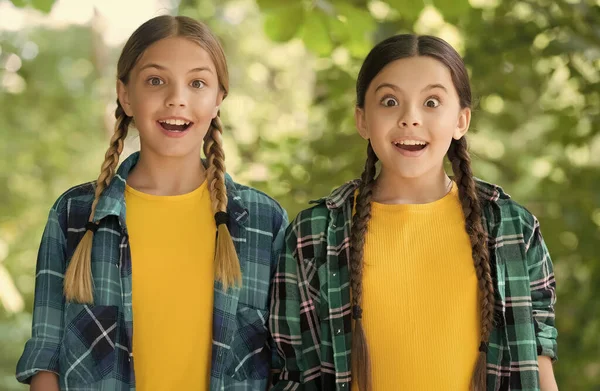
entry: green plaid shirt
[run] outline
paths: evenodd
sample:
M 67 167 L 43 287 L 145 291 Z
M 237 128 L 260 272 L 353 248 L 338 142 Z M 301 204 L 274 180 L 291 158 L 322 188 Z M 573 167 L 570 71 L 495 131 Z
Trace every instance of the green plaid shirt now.
M 81 390 L 114 391 L 135 389 L 134 362 L 132 351 L 132 302 L 131 257 L 127 232 L 124 193 L 127 175 L 137 162 L 140 153 L 135 153 L 122 163 L 115 177 L 100 198 L 94 219 L 100 226 L 94 237 L 92 252 L 92 270 L 94 286 L 94 305 L 66 303 L 62 292 L 65 268 L 85 230 L 94 194 L 94 183 L 84 184 L 71 189 L 61 196 L 51 209 L 40 247 L 37 264 L 32 334 L 17 365 L 17 380 L 26 383 L 40 370 L 58 373 L 62 390 Z M 210 390 L 266 390 L 272 353 L 272 341 L 266 327 L 269 305 L 269 284 L 282 248 L 287 216 L 285 212 L 275 201 L 258 191 L 235 183 L 227 176 L 229 227 L 240 260 L 243 277 L 243 287 L 224 291 L 219 281 L 214 283 L 213 333 Z M 158 290 L 176 288 L 171 286 L 160 286 Z
M 334 191 L 329 197 L 316 201 L 317 205 L 300 213 L 286 231 L 285 246 L 273 283 L 270 328 L 279 356 L 274 362 L 274 390 L 350 390 L 351 374 L 351 310 L 348 262 L 350 246 L 350 228 L 354 194 L 359 182 L 352 181 Z M 552 263 L 541 235 L 537 219 L 496 186 L 477 180 L 478 194 L 482 205 L 495 286 L 495 326 L 491 334 L 487 359 L 487 390 L 539 391 L 538 354 L 556 358 L 556 330 L 554 326 L 555 283 Z

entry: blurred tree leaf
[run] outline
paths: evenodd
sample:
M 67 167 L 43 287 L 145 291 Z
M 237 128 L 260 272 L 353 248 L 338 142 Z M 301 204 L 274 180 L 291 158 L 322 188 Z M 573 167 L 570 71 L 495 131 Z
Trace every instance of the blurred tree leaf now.
M 368 10 L 359 8 L 343 1 L 338 1 L 334 3 L 335 9 L 339 23 L 333 23 L 334 29 L 342 39 L 343 43 L 353 56 L 362 57 L 366 55 L 372 46 L 372 36 L 377 27 L 376 23 Z
M 49 13 L 51 10 L 56 0 L 30 0 L 33 7 L 45 13 Z
M 30 4 L 31 0 L 10 0 L 14 6 L 21 8 L 25 7 Z
M 257 5 L 260 7 L 261 11 L 266 11 L 270 10 L 274 8 L 279 8 L 296 5 L 300 4 L 302 2 L 299 0 L 288 0 L 284 2 L 280 0 L 256 0 Z
M 333 49 L 333 44 L 330 39 L 328 25 L 329 18 L 320 12 L 315 12 L 314 14 L 307 18 L 301 28 L 299 35 L 308 49 L 320 56 L 328 56 Z
M 16 7 L 23 8 L 27 6 L 31 6 L 36 9 L 45 13 L 49 13 L 51 11 L 52 7 L 57 0 L 10 0 Z
M 284 42 L 290 40 L 297 32 L 304 21 L 305 11 L 302 4 L 293 4 L 282 7 L 274 8 L 266 11 L 265 20 L 265 31 L 268 37 L 277 42 Z
M 468 12 L 471 8 L 468 0 L 433 0 L 433 4 L 444 16 L 447 20 L 454 21 L 458 20 L 460 17 L 464 17 Z
M 424 4 L 423 0 L 385 0 L 391 7 L 397 11 L 402 18 L 414 21 L 417 19 L 423 9 L 425 4 Z

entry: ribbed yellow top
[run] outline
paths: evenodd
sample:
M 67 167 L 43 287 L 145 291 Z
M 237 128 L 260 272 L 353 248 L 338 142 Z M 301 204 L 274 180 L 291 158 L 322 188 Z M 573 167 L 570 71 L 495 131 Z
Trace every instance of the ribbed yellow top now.
M 371 219 L 366 236 L 363 281 L 363 319 L 373 367 L 374 390 L 449 391 L 467 391 L 478 353 L 480 326 L 477 293 L 477 280 L 473 263 L 469 238 L 464 227 L 465 222 L 456 188 L 454 184 L 452 190 L 442 199 L 428 204 L 392 205 L 373 203 Z

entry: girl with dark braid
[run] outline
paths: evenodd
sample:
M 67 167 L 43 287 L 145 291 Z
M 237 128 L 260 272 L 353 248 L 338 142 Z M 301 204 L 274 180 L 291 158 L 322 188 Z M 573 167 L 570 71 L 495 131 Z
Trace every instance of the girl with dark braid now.
M 226 173 L 220 107 L 230 88 L 225 54 L 218 40 L 205 25 L 188 17 L 158 16 L 141 25 L 126 42 L 118 62 L 116 125 L 98 180 L 69 189 L 52 206 L 38 255 L 32 335 L 17 366 L 17 380 L 31 384 L 31 390 L 265 390 L 270 376 L 271 340 L 267 330 L 269 285 L 282 246 L 287 217 L 281 206 L 260 191 L 237 184 Z M 130 156 L 117 168 L 124 141 L 132 125 L 139 131 L 141 150 Z
M 473 177 L 466 138 L 471 118 L 471 90 L 465 65 L 456 51 L 442 39 L 430 36 L 398 35 L 381 42 L 368 54 L 358 75 L 355 117 L 359 134 L 367 141 L 367 158 L 361 179 L 349 182 L 298 215 L 286 232 L 285 247 L 273 283 L 270 326 L 279 357 L 274 366 L 274 390 L 283 390 L 428 391 L 557 390 L 551 363 L 556 357 L 556 330 L 554 326 L 555 283 L 552 264 L 536 218 L 513 200 L 499 187 Z M 446 175 L 445 159 L 449 160 L 453 175 Z

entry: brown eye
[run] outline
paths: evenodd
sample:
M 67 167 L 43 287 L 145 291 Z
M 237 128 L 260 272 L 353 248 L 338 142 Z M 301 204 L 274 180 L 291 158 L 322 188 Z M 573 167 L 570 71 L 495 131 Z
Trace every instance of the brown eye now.
M 385 97 L 381 102 L 382 105 L 386 107 L 392 107 L 397 106 L 399 105 L 396 99 L 392 97 Z
M 431 108 L 435 108 L 439 106 L 440 104 L 439 100 L 436 98 L 430 98 L 426 100 L 425 105 L 426 107 Z

